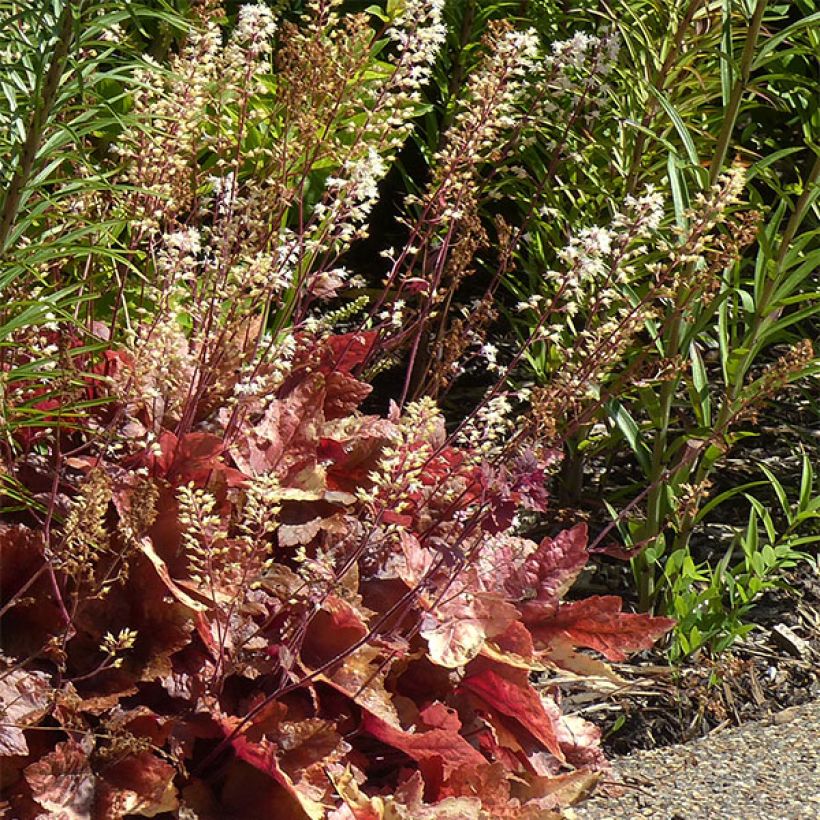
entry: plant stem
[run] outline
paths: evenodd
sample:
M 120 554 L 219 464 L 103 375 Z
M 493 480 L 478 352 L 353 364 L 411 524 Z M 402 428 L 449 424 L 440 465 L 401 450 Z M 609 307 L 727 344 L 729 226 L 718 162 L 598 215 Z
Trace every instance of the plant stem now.
M 752 64 L 764 14 L 769 0 L 758 0 L 747 33 L 740 65 L 740 74 L 733 88 L 723 117 L 722 126 L 710 167 L 710 183 L 715 184 L 723 168 L 731 139 L 737 120 L 743 95 L 750 78 Z

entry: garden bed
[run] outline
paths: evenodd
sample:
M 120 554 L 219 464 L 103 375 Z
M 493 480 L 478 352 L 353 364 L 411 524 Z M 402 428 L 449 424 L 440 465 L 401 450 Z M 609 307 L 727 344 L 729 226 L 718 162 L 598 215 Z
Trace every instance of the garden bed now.
M 662 650 L 656 649 L 617 669 L 630 682 L 620 691 L 610 691 L 605 702 L 589 706 L 583 705 L 584 694 L 569 691 L 564 703 L 565 710 L 578 712 L 601 727 L 604 733 L 603 744 L 608 756 L 617 757 L 687 742 L 727 728 L 762 719 L 820 698 L 820 574 L 807 562 L 791 573 L 788 587 L 765 594 L 751 615 L 755 628 L 727 652 L 713 659 L 701 652 L 676 667 L 669 667 Z

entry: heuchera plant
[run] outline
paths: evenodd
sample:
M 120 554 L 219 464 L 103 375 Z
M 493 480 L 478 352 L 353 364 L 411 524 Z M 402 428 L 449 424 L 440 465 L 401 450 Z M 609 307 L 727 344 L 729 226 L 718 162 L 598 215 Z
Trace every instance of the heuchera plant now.
M 363 236 L 379 184 L 419 109 L 419 93 L 442 37 L 441 3 L 407 2 L 380 41 L 362 16 L 337 17 L 334 2 L 316 0 L 303 26 L 283 27 L 275 76 L 268 72 L 275 22 L 266 6 L 244 7 L 225 47 L 219 26 L 207 19 L 163 74 L 147 61 L 133 103 L 142 127 L 126 129 L 115 145 L 120 184 L 58 212 L 42 202 L 44 233 L 52 242 L 65 228 L 66 213 L 93 226 L 114 214 L 126 214 L 122 243 L 130 264 L 98 261 L 91 250 L 76 272 L 59 259 L 42 276 L 80 278 L 84 288 L 76 309 L 20 323 L 3 350 L 2 522 L 0 526 L 0 745 L 3 798 L 15 818 L 110 818 L 169 815 L 185 818 L 544 818 L 589 792 L 607 769 L 595 727 L 562 711 L 555 673 L 619 680 L 607 663 L 649 646 L 673 624 L 667 619 L 623 613 L 618 597 L 563 600 L 588 558 L 583 524 L 537 542 L 522 537 L 517 512 L 547 512 L 547 473 L 556 458 L 529 419 L 514 417 L 502 379 L 452 432 L 429 394 L 443 392 L 491 320 L 492 291 L 466 319 L 446 331 L 442 349 L 423 350 L 428 328 L 445 312 L 486 233 L 474 214 L 481 172 L 510 122 L 537 51 L 534 37 L 501 25 L 488 36 L 486 65 L 474 78 L 415 221 L 408 220 L 409 246 L 394 255 L 377 297 L 331 311 L 324 308 L 355 280 L 339 263 L 354 240 Z M 369 378 L 402 358 L 410 364 L 386 413 L 363 412 Z M 386 63 L 383 38 L 395 45 Z
M 537 817 L 588 792 L 606 768 L 595 726 L 563 714 L 548 673 L 615 674 L 585 649 L 615 661 L 649 645 L 672 625 L 665 619 L 623 613 L 615 596 L 562 601 L 588 558 L 583 524 L 537 543 L 510 533 L 510 510 L 522 506 L 544 510 L 543 469 L 533 458 L 521 458 L 501 470 L 450 442 L 434 405 L 424 400 L 380 419 L 355 409 L 370 388 L 353 376 L 373 340 L 366 336 L 300 340 L 292 373 L 262 412 L 248 411 L 238 423 L 218 406 L 189 434 L 161 430 L 154 445 L 130 454 L 68 458 L 77 488 L 68 499 L 60 535 L 37 526 L 5 523 L 1 530 L 4 645 L 8 665 L 0 681 L 5 718 L 0 734 L 6 797 L 18 818 L 155 816 L 167 812 L 200 817 Z M 133 425 L 153 426 L 149 403 L 104 407 Z M 121 380 L 136 379 L 128 353 L 110 353 Z

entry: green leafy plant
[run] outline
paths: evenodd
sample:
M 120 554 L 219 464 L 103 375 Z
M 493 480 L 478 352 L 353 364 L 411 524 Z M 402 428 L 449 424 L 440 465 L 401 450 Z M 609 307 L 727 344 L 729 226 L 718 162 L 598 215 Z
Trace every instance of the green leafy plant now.
M 760 594 L 767 590 L 785 586 L 784 574 L 802 561 L 810 561 L 810 553 L 805 550 L 820 540 L 820 535 L 811 526 L 820 519 L 820 494 L 816 494 L 813 470 L 809 459 L 804 456 L 797 500 L 790 503 L 786 490 L 768 467 L 760 464 L 767 480 L 739 486 L 714 498 L 699 511 L 699 520 L 704 519 L 723 503 L 739 495 L 745 498 L 750 506 L 746 528 L 737 529 L 723 556 L 717 563 L 707 562 L 695 563 L 690 554 L 682 550 L 672 553 L 664 567 L 669 585 L 670 608 L 678 620 L 671 641 L 670 656 L 673 661 L 705 647 L 716 654 L 728 648 L 739 638 L 754 628 L 754 623 L 747 618 Z M 749 491 L 767 483 L 772 490 L 780 508 L 776 517 Z
M 523 155 L 523 173 L 503 193 L 522 203 L 531 240 L 519 250 L 518 267 L 504 280 L 517 303 L 508 309 L 509 322 L 525 339 L 538 327 L 543 337 L 527 348 L 521 380 L 548 387 L 563 379 L 584 334 L 605 326 L 617 336 L 614 305 L 636 314 L 667 286 L 661 305 L 614 355 L 602 345 L 583 360 L 608 359 L 603 368 L 581 368 L 578 380 L 588 392 L 582 401 L 560 402 L 554 411 L 565 453 L 559 479 L 560 499 L 570 507 L 583 502 L 584 477 L 593 463 L 598 474 L 596 495 L 603 494 L 632 559 L 636 589 L 643 609 L 669 610 L 668 586 L 683 565 L 699 510 L 709 499 L 709 484 L 733 446 L 755 433 L 754 417 L 784 386 L 799 380 L 817 390 L 818 357 L 810 342 L 820 314 L 817 287 L 818 118 L 809 101 L 815 74 L 811 56 L 817 45 L 814 4 L 704 2 L 691 0 L 675 3 L 619 3 L 602 10 L 578 4 L 571 23 L 586 19 L 588 34 L 573 41 L 578 58 L 568 94 Z M 651 240 L 631 250 L 628 260 L 609 252 L 613 223 L 647 183 L 672 206 L 659 223 L 678 237 L 668 242 L 684 244 L 700 216 L 696 204 L 736 161 L 746 168 L 733 225 L 706 243 L 706 255 L 683 264 L 673 288 Z M 596 250 L 601 266 L 583 301 L 563 306 L 552 301 L 567 288 L 555 274 L 578 245 L 603 230 L 608 247 Z M 570 22 L 554 4 L 544 3 L 541 28 L 560 37 Z M 599 78 L 599 54 L 613 31 L 621 41 L 620 55 Z M 769 122 L 777 138 L 762 136 L 754 123 Z M 551 304 L 555 323 L 543 332 L 545 305 Z M 626 450 L 634 463 L 629 475 L 619 475 Z

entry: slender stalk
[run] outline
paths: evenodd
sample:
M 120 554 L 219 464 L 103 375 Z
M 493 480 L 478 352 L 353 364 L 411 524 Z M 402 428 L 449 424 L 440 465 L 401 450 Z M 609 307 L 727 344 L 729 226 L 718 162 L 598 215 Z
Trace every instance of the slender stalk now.
M 765 11 L 769 0 L 758 0 L 747 33 L 741 58 L 739 76 L 732 90 L 729 101 L 722 122 L 722 126 L 710 167 L 710 183 L 715 184 L 723 168 L 730 143 L 740 109 L 743 95 L 748 85 L 753 61 Z

